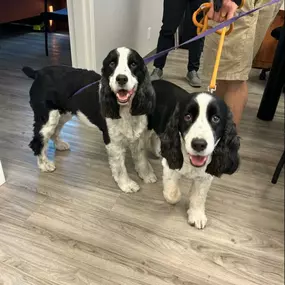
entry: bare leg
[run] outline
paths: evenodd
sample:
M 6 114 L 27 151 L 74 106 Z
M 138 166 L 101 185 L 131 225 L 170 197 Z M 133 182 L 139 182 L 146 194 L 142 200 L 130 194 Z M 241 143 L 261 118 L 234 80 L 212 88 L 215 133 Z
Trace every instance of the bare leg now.
M 210 188 L 212 181 L 213 177 L 209 175 L 205 177 L 199 178 L 195 178 L 193 182 L 192 190 L 190 195 L 190 199 L 189 210 L 187 211 L 188 215 L 188 221 L 191 226 L 194 226 L 199 229 L 203 229 L 206 225 L 207 221 L 207 218 L 205 214 L 205 204 L 207 196 L 207 194 Z
M 152 167 L 147 158 L 145 147 L 145 139 L 143 135 L 137 140 L 137 141 L 131 144 L 130 148 L 135 166 L 135 168 L 140 178 L 144 180 L 145 183 L 155 183 L 157 180 Z
M 246 105 L 248 98 L 248 91 L 247 82 L 245 81 L 233 81 L 219 80 L 217 83 L 217 89 L 216 93 L 220 98 L 225 99 L 224 100 L 231 110 L 233 114 L 233 119 L 237 126 L 238 127 L 241 120 L 243 111 Z
M 129 178 L 126 168 L 125 163 L 125 154 L 126 150 L 123 145 L 111 143 L 107 145 L 106 146 L 107 152 L 108 152 L 110 168 L 111 168 L 112 175 L 117 183 L 120 189 L 124 192 L 128 193 L 137 192 L 140 188 L 138 184 Z
M 49 112 L 49 119 L 45 125 L 43 125 L 39 133 L 40 133 L 42 140 L 42 148 L 39 155 L 37 157 L 38 163 L 39 169 L 45 172 L 51 172 L 55 170 L 56 168 L 54 162 L 51 161 L 47 158 L 46 151 L 48 144 L 48 142 L 52 135 L 53 135 L 58 124 L 59 123 L 60 115 L 58 110 L 54 110 Z
M 56 149 L 62 151 L 71 149 L 68 143 L 61 140 L 59 134 L 60 136 L 60 132 L 65 123 L 72 119 L 72 115 L 69 113 L 65 113 L 67 114 L 62 114 L 60 117 L 59 122 L 56 128 L 54 133 L 51 138 L 54 142 L 55 146 Z
M 166 201 L 171 204 L 175 204 L 179 202 L 181 198 L 181 192 L 179 188 L 179 184 L 180 174 L 176 171 L 169 168 L 167 163 L 165 159 L 163 158 L 162 162 L 163 168 L 163 194 Z

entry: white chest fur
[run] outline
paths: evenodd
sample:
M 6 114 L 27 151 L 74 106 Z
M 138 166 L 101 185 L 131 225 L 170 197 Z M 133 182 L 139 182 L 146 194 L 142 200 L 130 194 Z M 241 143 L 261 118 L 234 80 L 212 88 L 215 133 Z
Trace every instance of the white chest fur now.
M 147 118 L 145 115 L 139 116 L 132 116 L 129 111 L 129 108 L 122 108 L 121 106 L 120 114 L 121 118 L 119 119 L 114 120 L 110 119 L 106 119 L 109 134 L 111 141 L 119 141 L 126 142 L 124 141 L 132 142 L 136 141 L 142 134 L 147 128 Z

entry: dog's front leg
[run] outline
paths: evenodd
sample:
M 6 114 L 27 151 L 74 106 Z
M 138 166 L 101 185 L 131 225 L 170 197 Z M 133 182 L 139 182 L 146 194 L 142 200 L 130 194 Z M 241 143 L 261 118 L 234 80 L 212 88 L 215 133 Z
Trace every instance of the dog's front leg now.
M 161 149 L 161 145 L 160 140 L 157 134 L 153 131 L 146 131 L 145 138 L 145 146 L 146 150 L 148 150 L 157 158 L 161 158 L 161 153 L 160 155 Z
M 163 194 L 166 201 L 171 204 L 175 204 L 179 202 L 181 198 L 181 192 L 179 186 L 179 181 L 181 176 L 178 171 L 170 169 L 167 162 L 165 158 L 162 159 L 163 171 Z
M 152 167 L 147 158 L 145 143 L 145 139 L 143 135 L 142 136 L 130 145 L 130 148 L 133 160 L 135 165 L 135 169 L 137 172 L 140 178 L 146 183 L 155 183 L 157 180 L 156 175 L 155 175 Z
M 207 196 L 207 194 L 210 188 L 213 179 L 211 175 L 205 175 L 207 176 L 195 178 L 193 182 L 192 190 L 190 195 L 190 199 L 189 210 L 187 211 L 188 215 L 188 221 L 191 226 L 194 226 L 199 229 L 203 229 L 206 225 L 207 221 L 207 218 L 205 212 L 205 204 Z
M 106 147 L 108 154 L 110 167 L 111 169 L 112 175 L 117 183 L 120 189 L 124 192 L 128 193 L 137 192 L 140 188 L 138 184 L 129 178 L 126 168 L 125 163 L 125 156 L 126 150 L 124 146 L 122 144 L 118 143 L 109 143 Z

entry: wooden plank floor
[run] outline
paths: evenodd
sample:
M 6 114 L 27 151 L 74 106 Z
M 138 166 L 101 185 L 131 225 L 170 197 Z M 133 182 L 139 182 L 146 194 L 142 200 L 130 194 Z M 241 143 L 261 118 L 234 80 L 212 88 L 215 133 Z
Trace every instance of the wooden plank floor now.
M 151 160 L 159 179 L 155 185 L 143 185 L 134 172 L 132 163 L 128 155 L 128 167 L 132 177 L 141 184 L 141 192 L 129 195 L 120 192 L 111 177 L 106 154 L 100 133 L 82 125 L 75 119 L 64 127 L 63 136 L 71 145 L 71 152 L 56 152 L 57 171 L 50 174 L 39 173 L 35 159 L 28 145 L 32 135 L 33 116 L 29 104 L 28 91 L 32 82 L 20 70 L 23 65 L 30 65 L 37 68 L 50 64 L 70 64 L 69 39 L 64 35 L 54 35 L 50 41 L 50 58 L 44 55 L 43 34 L 30 33 L 1 38 L 0 49 L 0 155 L 7 181 L 0 189 L 0 285 L 71 285 L 104 284 L 201 285 L 280 285 L 284 283 L 284 173 L 282 172 L 277 185 L 270 184 L 272 174 L 283 150 L 284 138 L 284 103 L 282 98 L 273 122 L 258 121 L 256 114 L 264 86 L 258 79 L 258 72 L 253 71 L 249 83 L 249 100 L 241 126 L 242 145 L 241 150 L 242 164 L 238 173 L 232 176 L 215 179 L 207 201 L 208 226 L 202 232 L 189 226 L 186 221 L 186 212 L 188 204 L 187 189 L 187 180 L 183 181 L 184 196 L 181 202 L 174 207 L 166 203 L 162 197 L 161 166 L 159 161 Z M 164 76 L 191 91 L 183 78 L 186 71 L 187 51 L 179 50 L 170 54 Z M 49 156 L 54 157 L 54 148 L 50 143 Z

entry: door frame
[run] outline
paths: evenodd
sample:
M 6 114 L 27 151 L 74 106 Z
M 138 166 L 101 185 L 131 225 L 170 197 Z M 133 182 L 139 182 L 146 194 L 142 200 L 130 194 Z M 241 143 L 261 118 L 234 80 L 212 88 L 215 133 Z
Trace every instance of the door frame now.
M 96 61 L 95 38 L 95 0 L 86 0 L 82 1 L 74 0 L 67 0 L 68 18 L 69 26 L 70 40 L 71 54 L 72 66 L 76 68 L 83 68 L 91 70 L 96 70 Z

